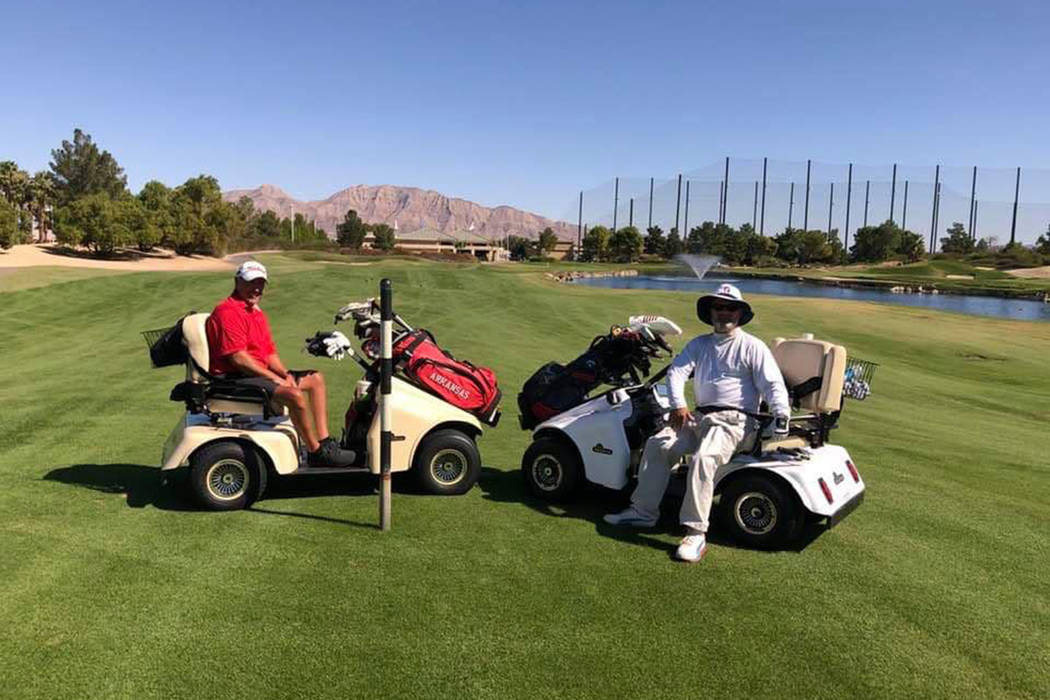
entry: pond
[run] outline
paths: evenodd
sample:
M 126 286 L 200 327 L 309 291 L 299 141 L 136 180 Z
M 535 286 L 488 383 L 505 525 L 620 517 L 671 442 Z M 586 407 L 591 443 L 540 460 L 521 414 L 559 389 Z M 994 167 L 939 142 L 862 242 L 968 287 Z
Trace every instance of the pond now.
M 750 293 L 786 296 L 815 297 L 858 301 L 866 301 L 929 308 L 966 314 L 1018 320 L 1050 322 L 1050 304 L 1035 300 L 1010 299 L 997 297 L 945 294 L 894 293 L 877 289 L 828 286 L 792 281 L 725 277 L 716 274 L 697 279 L 692 277 L 652 276 L 586 278 L 575 280 L 576 284 L 609 288 L 632 289 L 679 290 L 697 293 L 714 290 L 720 283 L 729 282 L 735 285 L 746 295 Z

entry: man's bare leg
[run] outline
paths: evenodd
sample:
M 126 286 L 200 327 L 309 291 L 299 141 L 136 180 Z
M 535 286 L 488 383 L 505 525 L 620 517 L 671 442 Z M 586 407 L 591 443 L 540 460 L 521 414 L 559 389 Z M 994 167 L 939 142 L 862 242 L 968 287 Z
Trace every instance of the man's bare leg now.
M 318 440 L 322 441 L 329 437 L 327 410 L 326 389 L 323 377 L 318 371 L 302 377 L 298 383 L 299 389 L 307 395 L 310 411 Z
M 311 422 L 306 399 L 302 391 L 295 387 L 280 385 L 274 392 L 274 398 L 279 404 L 288 408 L 292 422 L 309 452 L 316 452 L 320 446 L 320 442 Z

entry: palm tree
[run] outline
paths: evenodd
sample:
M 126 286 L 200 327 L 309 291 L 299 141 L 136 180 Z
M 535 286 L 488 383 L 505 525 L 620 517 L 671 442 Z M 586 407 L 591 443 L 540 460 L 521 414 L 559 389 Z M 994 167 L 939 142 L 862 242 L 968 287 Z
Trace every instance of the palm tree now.
M 44 171 L 39 171 L 29 179 L 27 190 L 27 203 L 29 210 L 36 222 L 37 230 L 37 242 L 45 242 L 48 238 L 47 233 L 53 230 L 53 211 L 55 200 L 55 183 L 51 173 Z

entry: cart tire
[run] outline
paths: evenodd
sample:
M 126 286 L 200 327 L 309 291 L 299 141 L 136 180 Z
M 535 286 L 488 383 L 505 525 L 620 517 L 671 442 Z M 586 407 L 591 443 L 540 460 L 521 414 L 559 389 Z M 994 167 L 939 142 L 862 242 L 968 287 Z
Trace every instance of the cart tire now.
M 194 498 L 201 507 L 210 510 L 221 511 L 242 509 L 250 505 L 262 495 L 266 486 L 267 469 L 257 450 L 232 441 L 224 441 L 207 445 L 195 452 L 190 459 L 189 483 Z
M 458 429 L 443 429 L 435 432 L 425 437 L 416 452 L 413 468 L 418 485 L 426 492 L 437 495 L 461 495 L 470 490 L 478 481 L 481 471 L 481 460 L 476 442 Z
M 798 534 L 803 521 L 803 510 L 796 495 L 776 479 L 759 474 L 749 474 L 733 481 L 723 490 L 719 510 L 721 532 L 732 536 L 741 543 L 754 548 L 769 549 L 780 547 L 794 539 Z
M 526 451 L 522 460 L 522 473 L 528 489 L 535 496 L 543 500 L 556 502 L 569 500 L 577 490 L 582 474 L 582 466 L 580 458 L 576 450 L 561 440 L 549 437 L 542 437 L 535 440 Z

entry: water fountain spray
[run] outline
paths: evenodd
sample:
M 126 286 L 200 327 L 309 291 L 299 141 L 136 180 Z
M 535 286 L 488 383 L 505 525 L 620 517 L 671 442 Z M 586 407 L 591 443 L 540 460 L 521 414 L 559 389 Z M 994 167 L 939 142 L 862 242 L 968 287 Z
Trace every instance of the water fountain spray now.
M 674 261 L 689 267 L 700 281 L 702 280 L 708 271 L 714 266 L 720 262 L 720 257 L 709 255 L 678 254 L 673 257 Z

